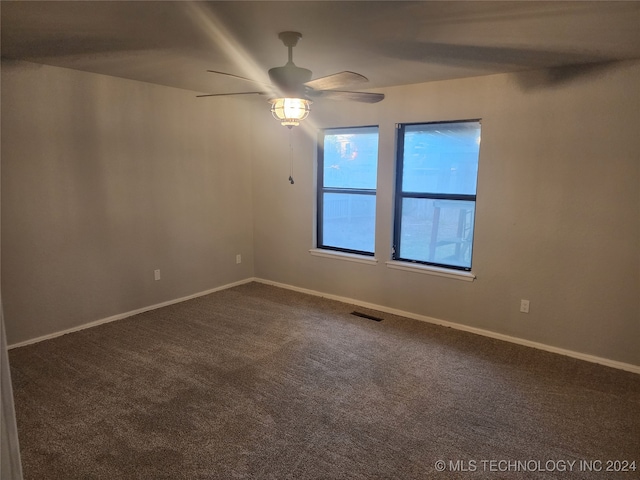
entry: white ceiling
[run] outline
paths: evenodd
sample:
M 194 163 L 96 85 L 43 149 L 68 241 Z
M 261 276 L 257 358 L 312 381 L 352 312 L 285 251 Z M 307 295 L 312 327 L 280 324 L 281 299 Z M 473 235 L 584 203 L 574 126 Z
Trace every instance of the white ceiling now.
M 506 2 L 382 1 L 213 2 L 121 1 L 21 2 L 2 1 L 0 9 L 2 24 L 2 56 L 6 59 L 20 59 L 159 84 L 205 93 L 218 93 L 250 90 L 256 86 L 248 82 L 205 72 L 211 68 L 266 82 L 266 69 L 286 64 L 288 52 L 277 36 L 280 31 L 297 30 L 304 35 L 293 51 L 295 64 L 313 70 L 314 78 L 345 70 L 355 71 L 369 78 L 366 88 L 373 88 L 522 70 L 566 66 L 549 70 L 547 81 L 560 81 L 603 68 L 620 59 L 640 58 L 640 2 L 630 1 L 543 2 L 533 1 Z

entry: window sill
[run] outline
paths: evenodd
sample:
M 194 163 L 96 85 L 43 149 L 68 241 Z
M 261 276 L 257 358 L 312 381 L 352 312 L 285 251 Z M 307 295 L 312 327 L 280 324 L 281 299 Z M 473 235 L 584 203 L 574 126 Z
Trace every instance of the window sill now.
M 376 265 L 379 261 L 373 257 L 362 255 L 329 250 L 319 249 L 311 249 L 309 251 L 311 255 L 316 256 L 335 259 L 340 260 L 344 260 L 357 263 L 361 263 L 371 265 Z
M 459 280 L 471 282 L 476 278 L 474 274 L 470 272 L 462 271 L 412 263 L 395 261 L 387 261 L 386 264 L 389 268 L 407 271 L 417 273 L 444 277 Z

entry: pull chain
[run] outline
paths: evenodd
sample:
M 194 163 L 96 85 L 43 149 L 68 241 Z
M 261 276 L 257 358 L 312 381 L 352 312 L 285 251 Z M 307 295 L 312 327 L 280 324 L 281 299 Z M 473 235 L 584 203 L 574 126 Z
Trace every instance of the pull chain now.
M 289 150 L 290 170 L 290 174 L 288 179 L 290 183 L 290 184 L 294 184 L 293 173 L 293 151 L 291 137 L 292 133 L 292 129 L 293 128 L 289 127 Z

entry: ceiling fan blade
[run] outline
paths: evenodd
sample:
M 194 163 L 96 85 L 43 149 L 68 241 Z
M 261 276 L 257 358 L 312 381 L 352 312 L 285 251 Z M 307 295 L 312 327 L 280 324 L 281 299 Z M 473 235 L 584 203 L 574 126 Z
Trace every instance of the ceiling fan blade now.
M 377 93 L 344 91 L 330 90 L 317 91 L 317 90 L 310 93 L 311 96 L 317 96 L 324 99 L 339 100 L 353 101 L 365 103 L 376 103 L 381 101 L 385 98 L 384 94 Z
M 345 71 L 311 80 L 305 83 L 305 86 L 318 90 L 327 90 L 342 87 L 350 84 L 368 82 L 368 79 L 362 75 L 351 71 Z
M 397 52 L 402 52 L 401 56 L 394 57 L 405 60 L 426 62 L 455 67 L 483 69 L 489 72 L 496 68 L 506 67 L 509 71 L 520 72 L 534 70 L 538 73 L 522 74 L 518 75 L 520 85 L 525 89 L 538 88 L 545 88 L 570 82 L 576 79 L 600 72 L 615 65 L 621 58 L 564 50 L 521 48 L 498 46 L 459 45 L 455 44 L 426 42 L 403 42 L 394 44 L 386 44 L 382 47 Z
M 207 70 L 207 72 L 222 75 L 228 76 L 239 79 L 263 85 L 271 86 L 270 84 L 263 82 L 251 79 L 237 75 L 225 72 L 211 70 Z
M 266 95 L 269 93 L 267 92 L 257 91 L 255 92 L 240 92 L 228 93 L 210 94 L 206 94 L 196 95 L 196 97 L 206 97 L 223 96 L 244 95 Z
M 387 43 L 381 47 L 388 51 L 403 52 L 399 57 L 396 52 L 395 58 L 413 61 L 435 63 L 459 67 L 474 66 L 483 67 L 502 66 L 502 65 L 532 69 L 554 66 L 592 63 L 610 59 L 592 55 L 567 51 L 558 51 L 541 49 L 521 48 L 498 46 L 487 46 L 455 44 L 432 42 L 396 42 L 391 44 Z

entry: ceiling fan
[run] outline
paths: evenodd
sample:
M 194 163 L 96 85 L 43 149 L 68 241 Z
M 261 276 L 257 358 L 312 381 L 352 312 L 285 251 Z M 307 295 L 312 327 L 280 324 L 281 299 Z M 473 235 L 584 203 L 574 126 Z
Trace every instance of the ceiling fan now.
M 317 98 L 353 101 L 367 103 L 376 103 L 384 99 L 384 94 L 377 93 L 335 90 L 351 84 L 367 82 L 367 78 L 355 72 L 345 71 L 318 78 L 312 80 L 312 71 L 295 65 L 292 58 L 292 50 L 302 36 L 299 32 L 286 31 L 280 33 L 278 37 L 288 49 L 288 62 L 283 66 L 271 68 L 268 72 L 272 84 L 268 84 L 230 73 L 208 70 L 208 72 L 228 76 L 263 85 L 264 89 L 259 91 L 197 95 L 201 97 L 239 95 L 270 95 L 269 100 L 273 116 L 289 129 L 300 124 L 298 123 L 309 115 L 311 101 Z

